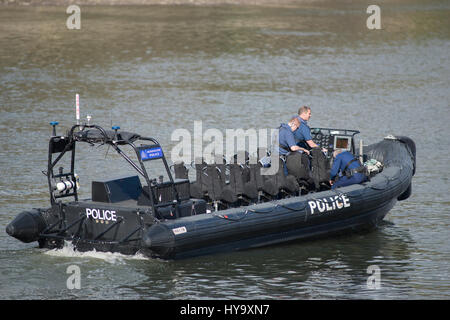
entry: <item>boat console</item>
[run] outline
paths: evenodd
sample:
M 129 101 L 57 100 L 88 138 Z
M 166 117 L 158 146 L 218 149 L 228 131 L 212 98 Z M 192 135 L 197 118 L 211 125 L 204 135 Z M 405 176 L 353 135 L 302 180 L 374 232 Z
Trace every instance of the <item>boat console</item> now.
M 314 142 L 322 148 L 327 149 L 327 158 L 331 159 L 333 152 L 337 149 L 344 149 L 354 154 L 356 153 L 354 138 L 354 136 L 360 132 L 356 130 L 341 129 L 321 128 L 311 128 L 311 135 Z

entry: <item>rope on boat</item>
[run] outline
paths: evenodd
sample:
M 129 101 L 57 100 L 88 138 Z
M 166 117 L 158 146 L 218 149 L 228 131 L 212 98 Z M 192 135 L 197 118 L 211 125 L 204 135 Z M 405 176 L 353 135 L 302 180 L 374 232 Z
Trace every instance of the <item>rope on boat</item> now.
M 304 210 L 306 208 L 306 204 L 304 205 L 300 208 L 292 208 L 286 205 L 280 204 L 276 204 L 268 210 L 261 211 L 253 209 L 246 209 L 243 215 L 239 218 L 231 217 L 225 214 L 214 214 L 214 217 L 215 216 L 222 219 L 226 219 L 226 220 L 238 222 L 242 220 L 247 217 L 249 212 L 253 213 L 262 214 L 271 213 L 275 211 L 278 207 L 280 207 L 296 212 Z M 306 222 L 306 217 L 305 220 Z

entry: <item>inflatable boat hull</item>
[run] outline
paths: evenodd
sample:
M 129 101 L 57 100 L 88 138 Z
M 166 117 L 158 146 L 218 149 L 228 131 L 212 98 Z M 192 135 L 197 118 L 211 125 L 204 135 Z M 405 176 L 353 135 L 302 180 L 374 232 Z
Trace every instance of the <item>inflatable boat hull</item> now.
M 130 208 L 115 207 L 111 204 L 95 204 L 98 212 L 94 212 L 93 203 L 76 202 L 65 204 L 58 203 L 47 209 L 36 209 L 19 214 L 7 227 L 8 234 L 24 242 L 38 241 L 40 246 L 48 248 L 61 247 L 65 241 L 72 241 L 79 251 L 92 250 L 119 252 L 127 254 L 133 254 L 139 251 L 150 256 L 166 259 L 180 259 L 195 256 L 253 248 L 297 240 L 328 236 L 372 229 L 376 227 L 398 200 L 404 200 L 410 196 L 412 186 L 411 182 L 415 169 L 415 146 L 411 139 L 404 137 L 385 140 L 367 147 L 363 152 L 370 158 L 375 158 L 384 164 L 384 170 L 365 183 L 245 206 L 173 219 L 155 221 L 146 211 L 148 209 L 136 207 Z
M 415 167 L 415 157 L 408 145 L 398 140 L 386 140 L 372 146 L 367 151 L 370 155 L 380 158 L 385 164 L 385 169 L 368 182 L 337 189 L 240 208 L 222 211 L 208 215 L 202 215 L 183 218 L 151 226 L 143 237 L 143 244 L 156 256 L 173 259 L 258 247 L 301 239 L 327 236 L 376 228 L 379 223 L 397 202 L 397 198 L 402 199 L 409 195 L 411 188 L 411 181 Z

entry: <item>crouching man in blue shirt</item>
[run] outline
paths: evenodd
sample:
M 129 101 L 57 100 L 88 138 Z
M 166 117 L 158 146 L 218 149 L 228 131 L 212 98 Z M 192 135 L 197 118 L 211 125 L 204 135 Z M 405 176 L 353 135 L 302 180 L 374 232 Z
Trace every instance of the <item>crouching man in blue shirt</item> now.
M 364 173 L 364 168 L 356 157 L 351 153 L 343 149 L 334 151 L 334 160 L 332 168 L 330 174 L 330 183 L 333 189 L 354 184 L 358 184 L 367 181 L 367 177 Z M 339 177 L 338 181 L 333 182 L 340 172 L 343 175 Z
M 287 125 L 284 123 L 280 125 L 279 130 L 279 155 L 286 155 L 292 151 L 297 151 L 304 152 L 309 154 L 309 151 L 302 147 L 299 147 L 296 143 L 293 131 L 297 130 L 300 125 L 300 123 L 297 117 L 292 117 Z
M 278 135 L 278 139 L 279 145 L 278 149 L 279 155 L 286 156 L 291 152 L 303 152 L 309 155 L 310 153 L 306 148 L 300 147 L 296 144 L 295 138 L 293 132 L 298 129 L 300 123 L 297 117 L 292 117 L 287 124 L 284 123 L 280 125 Z M 288 172 L 285 161 L 284 160 L 283 165 L 284 174 L 287 176 Z

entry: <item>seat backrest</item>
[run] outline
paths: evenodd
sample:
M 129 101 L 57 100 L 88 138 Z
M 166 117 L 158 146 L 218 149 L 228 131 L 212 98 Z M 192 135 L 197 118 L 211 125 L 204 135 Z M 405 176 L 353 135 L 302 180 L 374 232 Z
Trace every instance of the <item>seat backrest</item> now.
M 277 172 L 274 176 L 274 181 L 279 190 L 283 189 L 285 186 L 285 182 L 286 178 L 284 170 L 285 163 L 280 157 L 278 160 L 279 161 L 278 170 Z
M 230 164 L 230 186 L 232 190 L 237 194 L 235 195 L 240 195 L 243 193 L 244 189 L 244 176 L 245 170 L 244 166 L 243 166 L 239 164 Z
M 188 179 L 188 169 L 185 167 L 184 162 L 177 162 L 172 166 L 174 167 L 175 177 L 177 179 Z
M 239 165 L 235 164 L 229 164 L 229 169 L 230 173 L 229 178 L 229 184 L 223 187 L 223 190 L 219 199 L 227 203 L 233 203 L 237 201 L 238 197 L 237 189 L 238 187 L 240 177 L 241 179 L 238 169 Z
M 211 183 L 205 184 L 206 185 L 209 198 L 213 201 L 219 200 L 219 198 L 222 192 L 223 188 L 226 182 L 222 180 L 222 175 L 215 164 L 208 164 L 206 169 L 206 173 L 209 181 Z
M 280 164 L 279 165 L 278 170 L 275 174 L 271 175 L 266 175 L 262 176 L 263 178 L 264 183 L 262 189 L 264 192 L 272 196 L 277 196 L 281 188 L 282 187 L 281 182 L 280 174 L 284 176 L 283 168 L 283 164 L 281 159 L 278 160 L 280 160 Z
M 315 148 L 311 150 L 312 161 L 311 159 L 311 174 L 315 184 L 316 188 L 319 188 L 320 183 L 329 181 L 330 173 L 330 167 L 329 162 L 327 158 L 319 148 Z
M 202 158 L 196 158 L 195 161 L 196 178 L 196 182 L 200 184 L 201 184 L 202 178 L 204 174 L 202 170 L 204 169 L 206 165 Z
M 255 184 L 259 192 L 260 191 L 261 191 L 264 184 L 263 176 L 261 174 L 261 166 L 258 164 L 249 164 L 249 168 L 250 172 L 249 177 L 250 175 L 250 181 Z
M 220 180 L 225 184 L 227 178 L 226 175 L 226 163 L 224 158 L 222 157 L 224 156 L 215 156 L 215 164 L 214 164 L 219 173 L 220 177 Z
M 234 155 L 232 159 L 231 158 L 231 163 L 236 164 L 245 164 L 249 162 L 249 153 L 246 151 L 241 151 L 243 150 L 239 151 L 238 152 L 238 153 Z
M 309 176 L 309 170 L 308 157 L 306 154 L 297 152 L 292 152 L 294 153 L 289 154 L 286 159 L 286 164 L 288 171 L 288 173 L 294 176 L 298 179 L 308 180 Z

